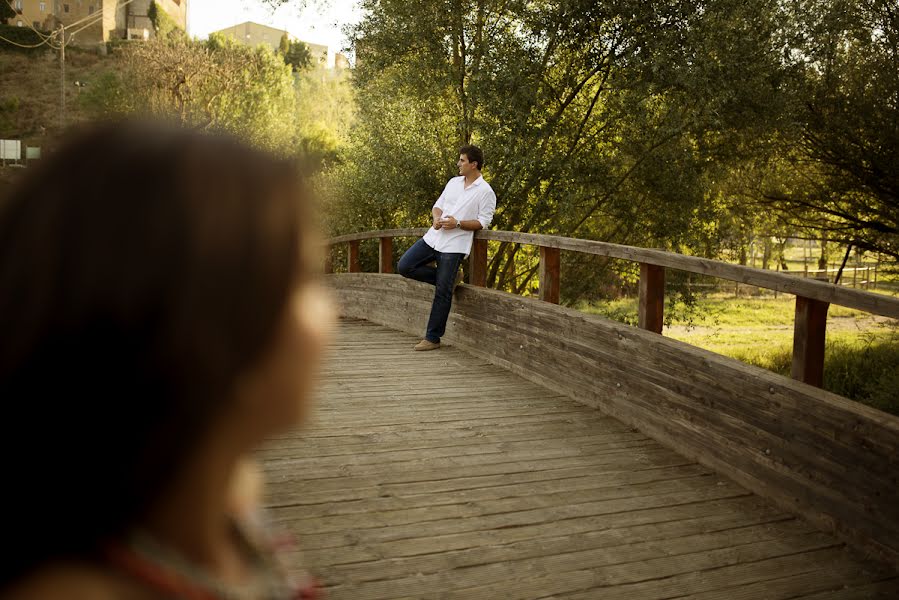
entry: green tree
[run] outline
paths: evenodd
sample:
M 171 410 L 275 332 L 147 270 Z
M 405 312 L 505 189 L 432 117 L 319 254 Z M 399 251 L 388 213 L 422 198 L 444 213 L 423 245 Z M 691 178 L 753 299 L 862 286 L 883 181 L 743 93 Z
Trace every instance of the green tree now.
M 899 259 L 899 10 L 895 3 L 878 0 L 818 0 L 797 6 L 790 20 L 789 56 L 795 69 L 793 127 L 783 129 L 780 151 L 771 158 L 768 181 L 761 191 L 763 209 L 776 209 L 798 229 L 814 232 L 824 229 L 832 241 L 875 251 Z
M 287 52 L 283 54 L 284 62 L 290 66 L 294 72 L 302 71 L 308 68 L 312 65 L 312 55 L 306 43 L 299 41 L 290 41 Z
M 411 4 L 397 0 L 363 1 L 366 16 L 352 33 L 358 65 L 354 75 L 360 112 L 345 165 L 334 174 L 344 202 L 335 208 L 335 229 L 425 224 L 430 206 L 453 171 L 458 146 L 478 142 L 486 151 L 486 174 L 499 198 L 495 224 L 501 228 L 569 235 L 683 250 L 703 249 L 701 231 L 711 183 L 727 164 L 755 151 L 752 140 L 769 138 L 783 101 L 777 87 L 782 65 L 775 35 L 779 7 L 773 0 L 750 3 L 719 0 L 700 5 L 685 0 L 663 3 L 632 0 L 544 2 L 481 0 L 472 3 L 433 1 Z M 515 245 L 502 244 L 490 262 L 489 283 L 518 291 L 527 289 L 536 270 L 533 259 Z
M 191 41 L 181 36 L 159 39 L 122 48 L 116 70 L 103 75 L 101 85 L 89 86 L 99 89 L 84 100 L 98 113 L 143 113 L 176 119 L 185 126 L 233 133 L 258 146 L 284 153 L 294 153 L 297 143 L 295 101 L 292 71 L 266 46 L 250 48 L 213 33 L 206 42 Z

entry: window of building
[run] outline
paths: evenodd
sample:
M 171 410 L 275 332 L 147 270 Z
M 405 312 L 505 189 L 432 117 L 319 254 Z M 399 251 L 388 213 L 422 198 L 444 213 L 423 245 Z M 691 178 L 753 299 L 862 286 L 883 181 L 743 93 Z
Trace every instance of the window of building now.
M 32 23 L 34 29 L 40 29 L 41 25 L 39 21 L 33 21 L 33 25 Z
M 70 9 L 70 8 L 69 4 L 65 3 L 66 4 L 63 4 L 64 13 L 69 13 Z
M 23 21 L 19 20 L 17 22 L 17 26 L 19 27 L 23 27 Z
M 45 12 L 46 10 L 46 2 L 39 2 L 39 8 L 40 12 Z
M 89 5 L 88 10 L 89 14 L 93 14 L 94 12 L 94 5 Z
M 20 12 L 23 10 L 23 1 L 21 0 L 16 0 L 15 5 L 15 9 Z

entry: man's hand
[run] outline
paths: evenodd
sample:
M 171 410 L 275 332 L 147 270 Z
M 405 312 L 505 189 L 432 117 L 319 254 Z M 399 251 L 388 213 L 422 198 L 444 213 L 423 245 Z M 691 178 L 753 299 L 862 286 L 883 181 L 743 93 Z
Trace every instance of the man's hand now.
M 442 228 L 443 224 L 442 222 L 442 218 L 439 218 L 435 217 L 433 221 L 433 228 L 438 230 Z
M 442 217 L 441 221 L 443 229 L 452 229 L 456 228 L 457 220 L 451 216 L 446 217 Z

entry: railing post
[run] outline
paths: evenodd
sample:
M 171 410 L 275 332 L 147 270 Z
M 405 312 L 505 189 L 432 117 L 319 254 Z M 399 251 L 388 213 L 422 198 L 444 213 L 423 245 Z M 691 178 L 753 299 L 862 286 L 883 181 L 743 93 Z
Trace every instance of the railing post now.
M 539 281 L 539 296 L 541 300 L 559 305 L 560 297 L 560 249 L 548 247 L 540 246 Z
M 487 254 L 488 244 L 486 240 L 475 237 L 469 259 L 469 270 L 470 268 L 469 282 L 471 285 L 485 287 L 487 276 Z
M 333 267 L 333 246 L 328 245 L 325 252 L 324 267 L 324 274 L 331 274 L 334 272 Z
M 638 315 L 638 327 L 660 334 L 662 333 L 664 314 L 665 280 L 665 267 L 640 262 L 639 304 Z
M 827 313 L 829 307 L 828 303 L 803 297 L 797 295 L 796 300 L 792 365 L 791 374 L 792 378 L 814 386 L 821 387 L 823 383 L 826 325 Z
M 360 240 L 349 241 L 348 262 L 348 272 L 353 273 L 361 272 L 361 264 L 359 258 L 359 248 Z
M 393 266 L 392 262 L 393 254 L 393 238 L 387 237 L 379 238 L 379 273 L 393 273 Z

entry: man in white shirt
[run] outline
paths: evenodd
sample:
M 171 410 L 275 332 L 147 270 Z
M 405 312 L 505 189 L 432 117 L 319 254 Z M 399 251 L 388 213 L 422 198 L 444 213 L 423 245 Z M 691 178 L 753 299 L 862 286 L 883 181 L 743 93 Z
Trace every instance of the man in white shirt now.
M 434 285 L 436 289 L 424 339 L 413 348 L 417 351 L 434 350 L 440 348 L 440 340 L 444 333 L 451 306 L 453 290 L 457 282 L 456 277 L 461 262 L 470 252 L 475 231 L 488 227 L 493 219 L 496 203 L 495 193 L 480 174 L 484 164 L 483 153 L 477 146 L 468 145 L 461 148 L 458 162 L 459 176 L 450 180 L 432 209 L 433 226 L 424 237 L 418 240 L 399 260 L 398 271 L 402 276 Z M 436 267 L 429 264 L 436 261 Z

